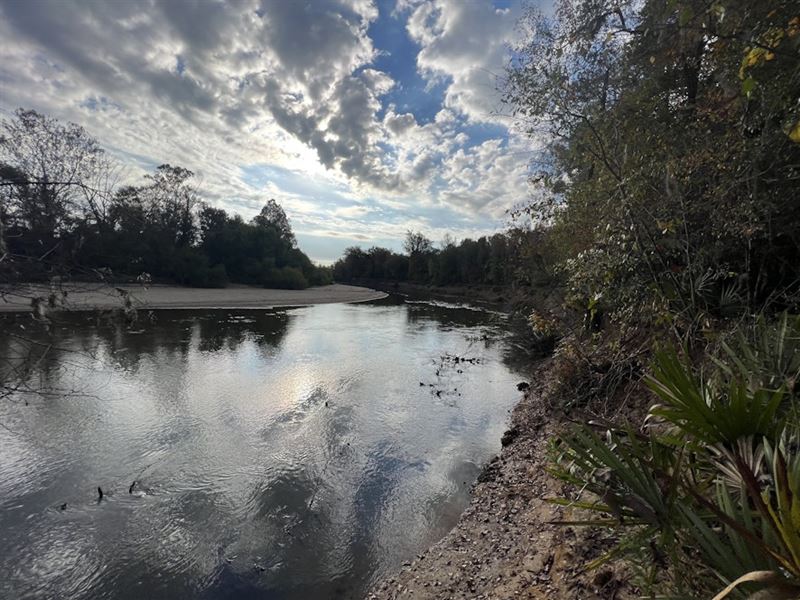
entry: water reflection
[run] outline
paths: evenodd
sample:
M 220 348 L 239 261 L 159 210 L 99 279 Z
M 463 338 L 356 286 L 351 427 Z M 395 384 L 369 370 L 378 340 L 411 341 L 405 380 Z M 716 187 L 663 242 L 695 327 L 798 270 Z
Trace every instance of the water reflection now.
M 53 346 L 27 383 L 80 393 L 69 397 L 16 394 L 0 406 L 0 568 L 1 597 L 120 598 L 304 598 L 359 597 L 370 583 L 439 538 L 456 520 L 481 464 L 497 451 L 508 410 L 516 398 L 516 377 L 503 359 L 503 322 L 497 315 L 467 309 L 404 303 L 389 299 L 369 305 L 332 305 L 276 311 L 161 311 L 131 327 L 89 315 L 71 315 L 53 324 L 50 336 L 29 321 L 7 318 L 1 320 L 0 351 L 4 357 L 20 349 L 16 333 Z M 104 489 L 104 500 L 97 503 L 97 485 Z

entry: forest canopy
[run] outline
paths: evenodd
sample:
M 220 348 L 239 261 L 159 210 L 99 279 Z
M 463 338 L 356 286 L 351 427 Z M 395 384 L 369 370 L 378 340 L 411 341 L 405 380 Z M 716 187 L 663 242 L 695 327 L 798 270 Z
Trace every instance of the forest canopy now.
M 538 253 L 537 238 L 542 234 L 537 231 L 514 229 L 501 233 L 481 237 L 476 240 L 466 238 L 458 242 L 448 238 L 437 245 L 420 232 L 408 231 L 404 243 L 404 255 L 385 248 L 374 247 L 364 250 L 359 247 L 349 247 L 333 267 L 334 275 L 337 281 L 356 282 L 368 282 L 373 280 L 404 281 L 425 285 L 458 286 L 479 284 L 497 286 L 520 286 L 545 285 L 549 280 L 549 275 L 543 266 L 543 259 Z

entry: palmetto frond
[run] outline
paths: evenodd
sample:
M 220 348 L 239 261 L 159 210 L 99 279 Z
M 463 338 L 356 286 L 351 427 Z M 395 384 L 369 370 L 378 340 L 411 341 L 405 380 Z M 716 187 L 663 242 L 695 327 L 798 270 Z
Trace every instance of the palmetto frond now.
M 772 325 L 759 318 L 750 334 L 723 346 L 723 354 L 715 359 L 713 369 L 703 374 L 675 351 L 660 352 L 646 384 L 661 400 L 651 408 L 645 425 L 659 421 L 669 427 L 609 427 L 604 436 L 587 427 L 575 428 L 561 439 L 562 451 L 554 473 L 592 493 L 597 500 L 577 498 L 560 502 L 609 515 L 593 522 L 620 529 L 620 542 L 611 554 L 628 553 L 641 570 L 650 570 L 649 587 L 660 585 L 679 595 L 705 588 L 710 596 L 748 598 L 757 589 L 774 598 L 800 597 L 800 430 L 794 382 L 800 368 L 800 321 L 785 315 Z M 658 570 L 648 549 L 656 548 L 667 563 L 667 570 Z

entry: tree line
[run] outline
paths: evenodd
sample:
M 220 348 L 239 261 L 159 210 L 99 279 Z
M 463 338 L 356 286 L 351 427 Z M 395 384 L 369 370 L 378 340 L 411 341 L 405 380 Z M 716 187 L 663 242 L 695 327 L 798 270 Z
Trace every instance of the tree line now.
M 540 253 L 537 240 L 543 232 L 535 230 L 512 229 L 489 236 L 484 236 L 475 240 L 467 238 L 459 242 L 447 237 L 438 246 L 422 233 L 408 231 L 403 244 L 404 253 L 398 253 L 386 248 L 372 247 L 366 250 L 356 246 L 345 249 L 344 255 L 332 266 L 336 281 L 351 282 L 375 280 L 397 282 L 407 281 L 420 284 L 444 286 L 480 285 L 503 286 L 519 286 L 546 285 L 551 276 Z
M 258 215 L 249 222 L 203 201 L 191 171 L 178 166 L 160 165 L 138 185 L 116 185 L 119 173 L 105 151 L 82 127 L 72 123 L 64 124 L 36 112 L 19 109 L 11 119 L 3 120 L 0 146 L 0 275 L 5 283 L 49 280 L 52 276 L 125 280 L 135 278 L 204 287 L 223 287 L 230 282 L 294 289 L 331 282 L 331 270 L 317 266 L 299 249 L 286 214 L 276 200 L 268 200 Z

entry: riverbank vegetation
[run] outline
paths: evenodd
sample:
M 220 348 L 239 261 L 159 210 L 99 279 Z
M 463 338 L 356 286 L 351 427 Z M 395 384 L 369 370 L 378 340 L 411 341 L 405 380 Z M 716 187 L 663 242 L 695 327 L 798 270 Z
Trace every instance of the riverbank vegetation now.
M 366 250 L 359 247 L 349 247 L 332 268 L 336 281 L 349 282 L 365 281 L 396 282 L 410 282 L 418 284 L 441 286 L 459 286 L 480 285 L 526 287 L 549 285 L 552 279 L 545 268 L 543 257 L 538 252 L 540 232 L 528 229 L 517 228 L 474 240 L 467 238 L 457 242 L 449 237 L 436 244 L 422 233 L 409 231 L 404 241 L 404 253 L 398 253 L 382 247 L 372 247 Z
M 283 208 L 273 200 L 268 200 L 259 214 L 249 222 L 203 202 L 191 171 L 167 164 L 159 166 L 138 185 L 119 185 L 120 172 L 100 145 L 79 125 L 62 123 L 33 111 L 18 110 L 13 118 L 3 122 L 0 147 L 0 283 L 72 279 L 113 281 L 162 281 L 202 287 L 224 287 L 230 282 L 294 289 L 331 282 L 329 269 L 315 266 L 299 248 Z
M 796 319 L 800 288 L 800 16 L 796 3 L 774 0 L 764 2 L 672 0 L 577 2 L 563 0 L 551 18 L 529 11 L 521 25 L 528 37 L 516 50 L 506 83 L 504 97 L 529 135 L 549 143 L 537 163 L 535 199 L 525 211 L 543 227 L 538 249 L 563 287 L 561 304 L 535 307 L 529 318 L 534 330 L 557 338 L 551 369 L 560 380 L 555 403 L 575 421 L 553 445 L 554 473 L 570 485 L 560 502 L 574 509 L 577 523 L 610 529 L 611 551 L 589 566 L 620 559 L 631 574 L 635 591 L 647 597 L 736 598 L 796 598 L 800 590 L 800 429 L 797 382 L 800 377 L 800 324 Z

